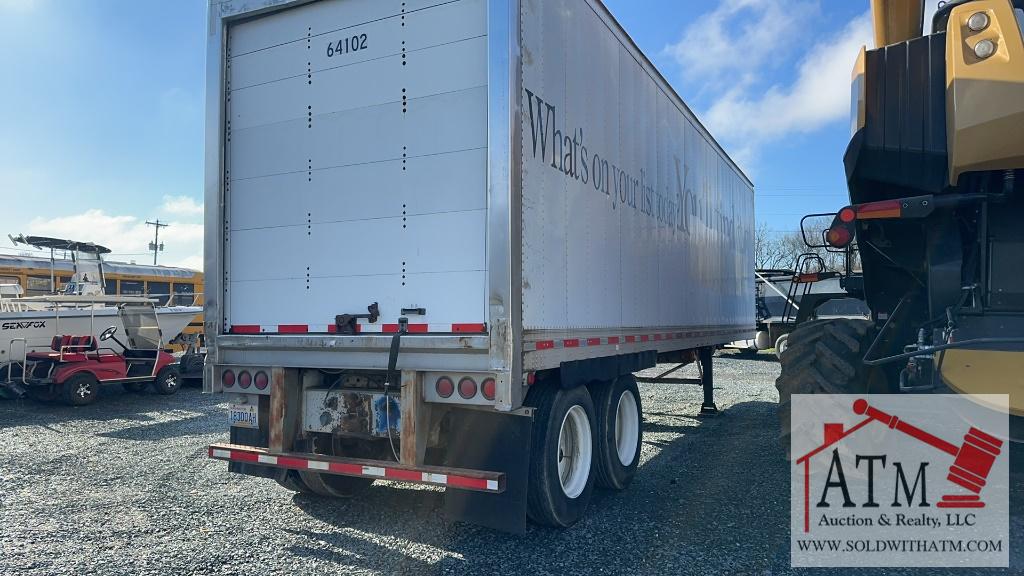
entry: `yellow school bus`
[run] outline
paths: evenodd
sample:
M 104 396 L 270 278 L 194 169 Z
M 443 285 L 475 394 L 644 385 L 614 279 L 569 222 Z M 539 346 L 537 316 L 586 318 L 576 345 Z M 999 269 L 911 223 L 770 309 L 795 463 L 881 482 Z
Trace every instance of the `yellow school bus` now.
M 202 306 L 203 282 L 203 273 L 185 268 L 103 261 L 104 292 L 109 295 L 149 296 L 158 299 L 159 305 Z M 0 255 L 0 284 L 19 284 L 26 296 L 51 294 L 62 289 L 74 273 L 74 263 L 69 259 L 55 259 L 18 255 Z M 202 338 L 203 317 L 200 313 L 183 331 L 182 336 Z

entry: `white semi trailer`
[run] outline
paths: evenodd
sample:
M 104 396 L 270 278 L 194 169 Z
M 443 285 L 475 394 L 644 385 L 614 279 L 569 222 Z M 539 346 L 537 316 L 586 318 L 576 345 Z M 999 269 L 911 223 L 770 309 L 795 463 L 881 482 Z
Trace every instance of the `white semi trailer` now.
M 210 446 L 210 457 L 230 461 L 230 471 L 273 479 L 290 489 L 330 496 L 349 496 L 376 478 L 445 486 L 446 510 L 453 518 L 522 531 L 527 520 L 564 527 L 582 517 L 595 484 L 621 490 L 632 480 L 640 457 L 642 413 L 634 372 L 662 361 L 701 362 L 707 412 L 713 412 L 710 354 L 716 345 L 750 337 L 754 323 L 753 188 L 747 179 L 598 0 L 211 0 L 209 6 L 205 329 L 210 342 L 204 389 L 230 395 L 230 443 Z

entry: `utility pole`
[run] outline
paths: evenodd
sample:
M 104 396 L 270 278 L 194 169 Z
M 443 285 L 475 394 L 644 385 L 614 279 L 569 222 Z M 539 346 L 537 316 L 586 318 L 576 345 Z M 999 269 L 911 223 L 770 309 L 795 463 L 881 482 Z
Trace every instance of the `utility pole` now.
M 169 224 L 161 223 L 158 218 L 155 222 L 147 221 L 145 224 L 155 226 L 155 240 L 149 244 L 149 249 L 154 252 L 154 257 L 153 264 L 156 265 L 157 261 L 158 252 L 164 250 L 164 245 L 159 242 L 159 232 L 160 228 L 169 226 Z

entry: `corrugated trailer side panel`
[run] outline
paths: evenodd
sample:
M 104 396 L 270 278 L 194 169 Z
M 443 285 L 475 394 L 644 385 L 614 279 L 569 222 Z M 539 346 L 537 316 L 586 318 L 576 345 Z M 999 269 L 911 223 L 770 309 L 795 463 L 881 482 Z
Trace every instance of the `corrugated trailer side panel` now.
M 654 347 L 661 351 L 722 343 L 748 333 L 754 322 L 753 289 L 753 190 L 750 182 L 719 147 L 599 2 L 588 0 L 522 2 L 522 92 L 521 96 L 523 329 L 527 356 L 536 349 L 526 368 L 549 365 L 540 355 L 574 360 Z M 611 348 L 586 350 L 587 344 Z

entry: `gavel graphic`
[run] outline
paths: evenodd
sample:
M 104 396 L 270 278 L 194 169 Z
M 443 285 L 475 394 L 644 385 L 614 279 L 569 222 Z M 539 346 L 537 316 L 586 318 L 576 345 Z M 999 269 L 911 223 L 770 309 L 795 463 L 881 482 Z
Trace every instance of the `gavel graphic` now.
M 984 504 L 978 495 L 986 484 L 986 480 L 997 457 L 1001 452 L 1002 441 L 972 426 L 965 436 L 963 444 L 958 447 L 925 431 L 871 406 L 863 399 L 857 399 L 853 405 L 853 410 L 856 414 L 865 415 L 873 419 L 954 457 L 954 461 L 949 469 L 948 480 L 975 494 L 973 495 L 945 495 L 936 505 L 941 508 L 982 508 Z

